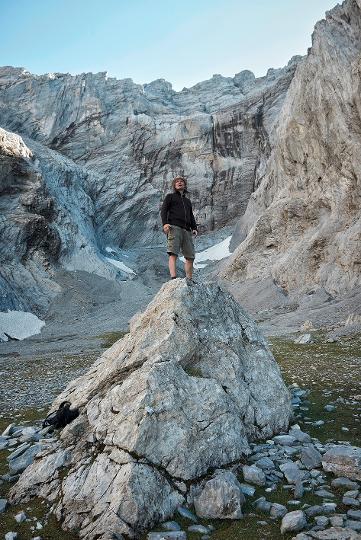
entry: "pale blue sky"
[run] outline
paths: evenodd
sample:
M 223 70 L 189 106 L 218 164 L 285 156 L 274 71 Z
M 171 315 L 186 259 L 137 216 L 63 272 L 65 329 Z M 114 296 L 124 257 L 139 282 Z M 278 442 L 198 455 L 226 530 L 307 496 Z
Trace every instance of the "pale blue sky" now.
M 145 83 L 158 78 L 167 79 L 177 91 L 209 78 L 216 73 L 231 76 L 244 69 L 250 69 L 258 76 L 264 75 L 268 68 L 284 66 L 294 54 L 305 54 L 311 43 L 311 35 L 315 22 L 323 17 L 325 12 L 337 4 L 335 0 L 122 0 L 0 0 L 0 65 L 21 66 L 36 74 L 51 72 L 66 72 L 73 73 L 107 71 L 109 75 L 119 78 L 131 77 L 136 83 Z

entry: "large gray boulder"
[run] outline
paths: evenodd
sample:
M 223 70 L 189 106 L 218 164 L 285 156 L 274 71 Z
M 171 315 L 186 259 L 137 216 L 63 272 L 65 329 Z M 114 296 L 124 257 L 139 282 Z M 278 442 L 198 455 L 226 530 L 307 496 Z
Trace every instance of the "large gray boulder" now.
M 353 480 L 361 480 L 361 447 L 339 445 L 335 445 L 329 448 L 322 458 L 322 465 L 324 470 L 328 472 L 332 472 L 337 476 L 346 477 Z
M 218 471 L 214 478 L 207 481 L 200 494 L 194 498 L 194 504 L 197 515 L 202 518 L 213 519 L 239 519 L 243 516 L 242 511 L 242 505 L 245 501 L 245 497 L 241 491 L 241 487 L 236 477 L 233 473 L 226 471 Z
M 233 462 L 249 453 L 249 441 L 268 437 L 287 429 L 291 413 L 290 397 L 282 379 L 279 368 L 255 324 L 230 295 L 214 284 L 188 284 L 185 280 L 177 279 L 166 283 L 146 310 L 132 319 L 129 334 L 106 351 L 85 375 L 72 382 L 54 403 L 54 407 L 66 399 L 81 409 L 79 417 L 64 429 L 57 444 L 23 473 L 11 496 L 12 503 L 38 495 L 56 500 L 56 514 L 62 518 L 64 528 L 78 528 L 85 538 L 105 538 L 109 530 L 128 535 L 139 532 L 170 516 L 185 497 L 185 481 L 197 480 L 208 471 Z

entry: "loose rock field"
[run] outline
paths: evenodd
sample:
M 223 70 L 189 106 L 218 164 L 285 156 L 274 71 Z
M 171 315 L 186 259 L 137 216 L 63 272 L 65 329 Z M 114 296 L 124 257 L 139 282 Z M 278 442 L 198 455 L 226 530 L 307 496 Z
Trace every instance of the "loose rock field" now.
M 356 337 L 334 343 L 327 343 L 322 336 L 314 336 L 315 343 L 301 345 L 279 338 L 271 339 L 273 352 L 291 389 L 296 421 L 301 429 L 294 429 L 284 436 L 275 436 L 273 440 L 252 446 L 252 454 L 247 460 L 247 465 L 257 473 L 253 478 L 245 464 L 236 464 L 232 469 L 235 485 L 239 482 L 241 497 L 240 509 L 243 517 L 239 519 L 214 519 L 197 517 L 192 503 L 164 527 L 181 529 L 157 535 L 163 529 L 160 525 L 143 537 L 155 540 L 162 538 L 231 540 L 235 539 L 275 540 L 281 537 L 281 526 L 284 531 L 284 538 L 302 540 L 322 537 L 318 531 L 329 528 L 332 538 L 342 538 L 342 531 L 350 530 L 348 537 L 356 539 L 361 532 L 361 512 L 360 481 L 336 479 L 333 474 L 325 472 L 319 462 L 319 456 L 324 456 L 327 449 L 335 446 L 361 445 L 360 421 L 361 417 L 361 390 L 359 386 L 361 371 L 361 337 Z M 39 499 L 28 504 L 6 507 L 0 515 L 0 532 L 4 535 L 10 531 L 18 533 L 17 539 L 37 538 L 63 540 L 77 537 L 61 530 L 49 512 L 49 507 Z M 19 447 L 24 444 L 37 445 L 40 441 L 23 439 L 31 437 L 32 430 L 28 428 L 20 438 L 10 437 L 11 445 L 0 450 L 0 499 L 6 500 L 11 483 L 7 482 L 9 470 L 7 458 Z M 38 426 L 36 419 L 46 416 L 46 408 L 22 409 L 5 413 L 0 420 L 1 432 L 10 422 L 20 426 Z M 46 438 L 52 435 L 45 433 L 40 444 L 46 445 Z M 305 525 L 313 531 L 301 530 Z M 48 402 L 54 396 L 49 391 Z M 198 502 L 203 500 L 199 492 Z M 204 481 L 199 487 L 204 490 Z

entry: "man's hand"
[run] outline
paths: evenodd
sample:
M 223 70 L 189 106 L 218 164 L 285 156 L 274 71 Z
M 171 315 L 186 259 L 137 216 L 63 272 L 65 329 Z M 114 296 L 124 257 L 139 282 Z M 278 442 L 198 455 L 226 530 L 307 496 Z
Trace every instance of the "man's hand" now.
M 198 233 L 197 230 L 192 230 L 193 235 L 196 236 L 197 236 Z
M 170 224 L 164 224 L 163 227 L 163 232 L 166 234 L 168 234 L 170 230 Z

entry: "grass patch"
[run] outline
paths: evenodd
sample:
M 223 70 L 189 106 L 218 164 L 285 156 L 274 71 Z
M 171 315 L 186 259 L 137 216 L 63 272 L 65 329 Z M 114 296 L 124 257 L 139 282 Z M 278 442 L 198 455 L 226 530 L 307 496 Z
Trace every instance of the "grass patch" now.
M 0 453 L 0 476 L 7 474 L 9 472 L 8 463 L 6 459 L 9 454 L 10 453 L 6 450 L 1 450 Z M 2 496 L 5 491 L 5 483 L 1 483 L 3 484 L 0 484 L 0 496 Z
M 212 540 L 280 540 L 280 520 L 274 521 L 260 512 L 255 512 L 250 502 L 248 502 L 241 508 L 245 513 L 244 517 L 238 520 L 211 520 L 203 519 L 198 521 L 203 525 L 212 525 L 215 529 L 211 534 Z M 186 531 L 188 540 L 199 540 L 202 535 L 200 533 L 190 532 L 186 529 L 193 523 L 186 519 L 181 517 L 176 514 L 173 519 L 181 526 L 182 530 Z M 289 535 L 285 535 L 281 538 L 288 540 L 295 536 L 295 533 Z M 159 524 L 151 531 L 158 532 L 163 531 Z M 268 525 L 260 525 L 257 521 L 266 521 Z M 146 540 L 147 536 L 146 534 L 141 537 L 141 540 Z M 254 501 L 257 497 L 252 498 Z
M 125 336 L 128 332 L 126 331 L 116 331 L 112 332 L 107 332 L 97 337 L 102 340 L 101 345 L 102 348 L 106 348 L 106 349 L 110 347 L 117 341 Z
M 4 535 L 6 532 L 11 531 L 17 532 L 19 540 L 28 540 L 33 537 L 37 536 L 41 536 L 42 540 L 76 540 L 80 537 L 76 533 L 72 533 L 62 530 L 54 515 L 50 514 L 44 519 L 45 515 L 49 512 L 49 505 L 41 499 L 37 498 L 27 503 L 9 506 L 3 514 L 0 514 L 0 534 Z M 20 524 L 15 521 L 15 515 L 23 510 L 29 519 Z M 38 530 L 32 530 L 32 526 L 34 529 L 38 520 L 44 527 Z
M 198 368 L 195 366 L 187 366 L 182 369 L 188 374 L 188 375 L 193 377 L 202 378 L 203 376 L 203 375 L 200 368 Z
M 361 445 L 361 391 L 360 387 L 361 371 L 361 335 L 334 343 L 328 343 L 318 335 L 315 343 L 300 345 L 278 337 L 270 339 L 272 351 L 280 367 L 286 383 L 297 383 L 301 387 L 310 389 L 308 410 L 302 412 L 301 417 L 297 419 L 303 429 L 322 442 L 331 441 L 348 441 L 356 445 Z M 324 410 L 325 405 L 332 403 L 336 406 L 336 411 L 328 412 Z M 323 419 L 325 424 L 319 427 L 313 426 L 312 422 Z
M 31 425 L 44 419 L 47 413 L 47 408 L 40 407 L 42 408 L 25 408 L 16 412 L 12 413 L 3 413 L 0 417 L 0 434 L 4 431 L 9 424 L 24 425 Z

